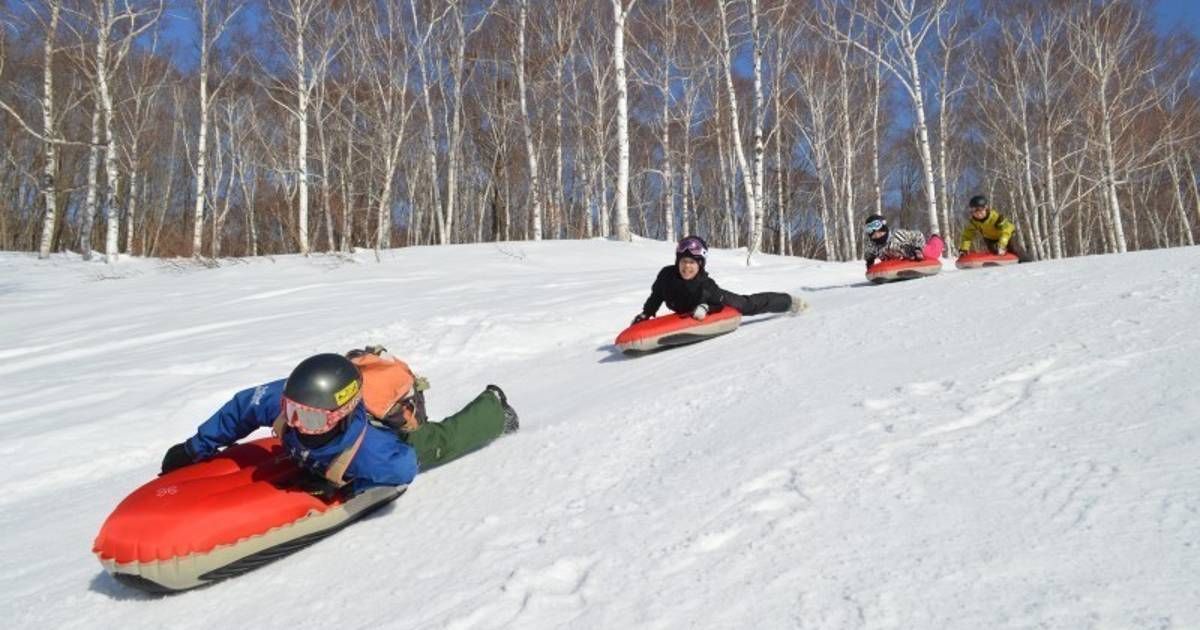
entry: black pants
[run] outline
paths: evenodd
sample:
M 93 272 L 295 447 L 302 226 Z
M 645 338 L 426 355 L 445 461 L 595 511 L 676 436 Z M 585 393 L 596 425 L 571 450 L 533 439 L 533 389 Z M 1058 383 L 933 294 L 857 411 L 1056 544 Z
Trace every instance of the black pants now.
M 1017 256 L 1020 263 L 1032 262 L 1033 258 L 1029 256 L 1021 244 L 1016 233 L 1010 239 L 1007 245 L 1007 250 Z M 991 253 L 995 254 L 998 249 L 998 241 L 985 239 L 983 240 Z
M 792 300 L 790 295 L 785 293 L 767 292 L 748 295 L 740 295 L 727 291 L 723 291 L 723 303 L 737 309 L 744 315 L 754 315 L 762 313 L 779 313 L 786 312 L 790 309 Z

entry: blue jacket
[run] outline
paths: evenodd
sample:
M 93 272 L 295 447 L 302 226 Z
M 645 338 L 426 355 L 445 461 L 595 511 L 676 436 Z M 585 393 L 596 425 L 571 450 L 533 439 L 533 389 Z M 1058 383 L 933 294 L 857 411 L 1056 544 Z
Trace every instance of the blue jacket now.
M 349 418 L 347 428 L 337 439 L 311 450 L 300 443 L 295 431 L 286 431 L 282 440 L 284 448 L 298 465 L 322 477 L 334 457 L 351 446 L 366 424 L 366 435 L 344 476 L 350 483 L 352 493 L 357 493 L 374 486 L 409 484 L 419 471 L 415 451 L 389 430 L 370 425 L 364 406 L 360 403 Z M 220 448 L 231 445 L 261 427 L 271 426 L 281 411 L 281 397 L 286 380 L 278 380 L 239 392 L 198 428 L 197 434 L 187 441 L 187 448 L 197 460 L 210 457 Z

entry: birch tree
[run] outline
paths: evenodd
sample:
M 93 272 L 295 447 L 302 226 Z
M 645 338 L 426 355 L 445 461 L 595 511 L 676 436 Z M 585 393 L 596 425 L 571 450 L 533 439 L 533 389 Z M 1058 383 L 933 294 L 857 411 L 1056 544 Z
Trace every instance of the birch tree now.
M 754 96 L 755 110 L 752 115 L 754 119 L 755 155 L 755 169 L 751 169 L 743 146 L 738 99 L 733 79 L 733 67 L 736 51 L 732 43 L 730 26 L 732 19 L 729 14 L 734 3 L 730 0 L 720 0 L 716 9 L 719 22 L 719 41 L 712 42 L 720 55 L 727 100 L 729 104 L 730 133 L 732 137 L 734 157 L 738 165 L 745 196 L 747 220 L 751 222 L 747 261 L 759 249 L 761 238 L 761 228 L 756 225 L 761 218 L 759 189 L 762 152 L 762 140 L 760 116 L 761 100 L 761 51 L 754 41 L 755 92 Z M 752 37 L 757 38 L 757 0 L 749 0 L 752 6 Z
M 381 249 L 390 244 L 391 210 L 394 199 L 394 184 L 406 138 L 406 127 L 413 110 L 407 87 L 411 65 L 409 50 L 403 37 L 402 16 L 393 2 L 385 1 L 371 4 L 371 10 L 357 15 L 354 29 L 356 46 L 364 60 L 363 73 L 371 94 L 370 107 L 365 110 L 365 118 L 376 139 L 372 146 L 376 160 L 382 160 L 377 183 L 374 236 L 372 242 L 377 258 Z
M 522 129 L 529 172 L 529 202 L 531 210 L 532 230 L 532 239 L 538 241 L 542 239 L 543 230 L 542 221 L 543 221 L 539 179 L 537 152 L 535 148 L 526 95 L 527 91 L 525 66 L 526 60 L 526 30 L 528 7 L 528 0 L 519 0 L 518 41 L 516 65 L 520 108 L 522 120 Z
M 204 211 L 206 200 L 205 188 L 208 144 L 207 139 L 211 104 L 232 72 L 221 74 L 210 94 L 209 85 L 211 52 L 225 31 L 244 5 L 230 0 L 193 0 L 195 9 L 198 16 L 200 60 L 199 66 L 198 97 L 199 115 L 196 148 L 195 175 L 195 194 L 193 218 L 192 256 L 200 257 Z
M 95 54 L 91 64 L 92 76 L 95 81 L 95 94 L 102 119 L 105 149 L 104 154 L 106 179 L 103 204 L 106 220 L 105 257 L 109 265 L 117 261 L 119 250 L 119 211 L 116 204 L 120 173 L 118 167 L 119 143 L 114 128 L 114 97 L 112 86 L 115 74 L 128 57 L 134 41 L 157 22 L 163 10 L 162 0 L 155 5 L 137 5 L 128 0 L 93 0 L 89 17 L 94 28 Z M 91 258 L 90 246 L 84 250 L 84 258 Z
M 629 214 L 628 210 L 630 141 L 628 121 L 629 117 L 628 91 L 625 56 L 625 32 L 628 16 L 636 4 L 637 0 L 611 0 L 613 9 L 613 64 L 616 82 L 618 170 L 615 194 L 616 212 L 616 237 L 622 241 L 631 241 L 632 237 L 629 225 Z
M 60 0 L 46 0 L 50 14 L 46 23 L 43 60 L 42 128 L 45 135 L 50 138 L 56 135 L 54 124 L 54 86 L 53 63 L 61 6 Z M 57 165 L 56 144 L 51 141 L 43 141 L 44 158 L 43 173 L 41 184 L 45 209 L 41 235 L 39 242 L 39 258 L 44 259 L 49 257 L 57 218 Z
M 1070 53 L 1089 78 L 1089 89 L 1095 114 L 1091 121 L 1094 134 L 1090 140 L 1100 152 L 1100 179 L 1104 190 L 1110 236 L 1117 252 L 1124 253 L 1128 247 L 1119 189 L 1123 181 L 1122 177 L 1138 156 L 1128 154 L 1120 155 L 1119 143 L 1133 132 L 1136 120 L 1140 115 L 1156 107 L 1164 95 L 1161 91 L 1145 89 L 1144 79 L 1156 72 L 1159 66 L 1142 25 L 1143 14 L 1133 9 L 1128 1 L 1116 1 L 1098 6 L 1088 3 L 1070 24 Z
M 294 81 L 290 84 L 282 80 L 272 81 L 268 92 L 275 103 L 290 113 L 296 126 L 296 142 L 292 172 L 296 182 L 298 198 L 296 232 L 300 253 L 307 256 L 310 252 L 308 219 L 309 211 L 309 174 L 308 155 L 309 111 L 314 90 L 323 79 L 338 51 L 327 44 L 338 40 L 333 37 L 314 37 L 314 32 L 329 16 L 331 9 L 329 4 L 323 0 L 280 0 L 270 5 L 271 19 L 284 47 L 284 53 Z M 311 40 L 327 45 L 313 47 Z M 290 96 L 295 102 L 287 102 L 283 96 Z
M 934 166 L 928 128 L 924 89 L 922 81 L 922 62 L 931 31 L 935 32 L 941 19 L 948 12 L 949 0 L 880 0 L 863 6 L 853 1 L 848 8 L 849 21 L 836 14 L 825 14 L 823 23 L 833 40 L 851 44 L 886 68 L 899 83 L 909 97 L 915 119 L 917 140 L 924 177 L 927 212 L 931 232 L 941 232 L 938 208 L 938 190 L 935 183 Z M 855 31 L 850 27 L 860 19 L 867 25 L 867 31 Z M 872 36 L 881 38 L 885 44 L 878 48 L 868 44 Z

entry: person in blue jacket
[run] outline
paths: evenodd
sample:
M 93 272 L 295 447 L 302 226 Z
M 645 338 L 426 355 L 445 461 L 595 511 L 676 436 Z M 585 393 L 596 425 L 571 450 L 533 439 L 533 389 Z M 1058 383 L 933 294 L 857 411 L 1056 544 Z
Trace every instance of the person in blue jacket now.
M 319 354 L 303 360 L 287 378 L 240 391 L 203 423 L 191 438 L 168 449 L 162 461 L 162 474 L 209 458 L 261 427 L 271 426 L 292 460 L 309 473 L 303 487 L 318 496 L 330 496 L 345 488 L 352 495 L 374 486 L 409 484 L 418 473 L 482 447 L 500 435 L 518 430 L 518 418 L 500 387 L 490 385 L 460 412 L 438 422 L 425 421 L 423 393 L 412 389 L 386 411 L 372 416 L 364 402 L 364 389 L 379 383 L 364 383 L 364 375 L 380 373 L 361 369 L 345 355 Z M 382 348 L 367 348 L 377 354 Z M 410 376 L 407 366 L 397 361 Z

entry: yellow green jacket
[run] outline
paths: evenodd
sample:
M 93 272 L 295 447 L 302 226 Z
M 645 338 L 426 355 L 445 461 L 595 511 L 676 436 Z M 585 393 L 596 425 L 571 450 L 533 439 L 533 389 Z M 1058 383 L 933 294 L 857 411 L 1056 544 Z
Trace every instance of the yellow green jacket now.
M 1015 225 L 994 209 L 990 209 L 986 219 L 977 222 L 972 216 L 964 228 L 960 242 L 959 250 L 970 251 L 974 238 L 978 234 L 988 241 L 996 241 L 999 248 L 1006 248 L 1009 241 L 1015 231 Z

